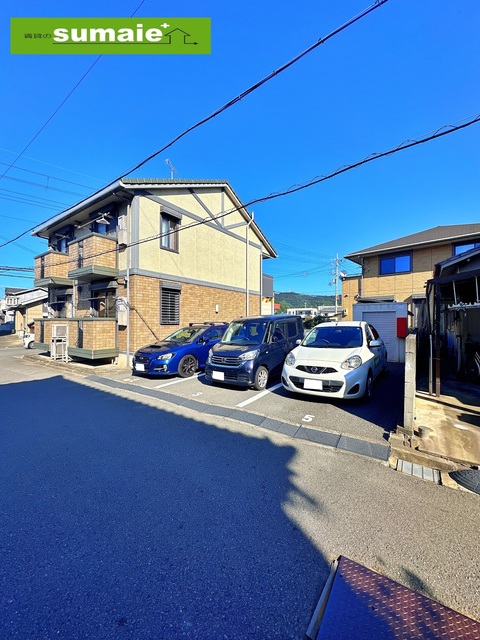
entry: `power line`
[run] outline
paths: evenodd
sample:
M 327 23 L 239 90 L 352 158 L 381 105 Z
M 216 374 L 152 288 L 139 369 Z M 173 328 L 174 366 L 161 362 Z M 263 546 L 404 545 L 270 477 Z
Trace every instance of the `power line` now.
M 38 251 L 36 251 L 18 243 L 18 242 L 13 243 L 20 248 L 35 255 L 37 255 Z M 6 239 L 6 236 L 0 235 L 0 238 Z
M 87 174 L 70 169 L 48 162 L 35 158 L 28 156 L 23 155 L 23 158 L 42 164 L 53 167 L 57 169 L 85 177 L 95 180 L 99 182 L 104 182 L 104 180 Z M 16 152 L 0 147 L 0 151 L 4 151 L 11 154 L 18 155 L 18 152 Z M 29 171 L 29 170 L 17 167 L 14 168 L 17 170 Z M 7 163 L 1 163 L 7 165 Z M 86 186 L 84 185 L 78 185 L 81 186 Z M 77 184 L 76 182 L 72 184 Z M 86 188 L 91 188 L 90 186 Z M 54 178 L 58 180 L 58 178 Z
M 53 119 L 63 106 L 73 94 L 94 67 L 102 57 L 101 53 L 94 61 L 83 75 L 46 121 L 36 133 L 13 161 L 7 168 L 0 177 L 1 181 L 8 172 L 22 156 L 25 152 Z M 146 0 L 142 0 L 131 16 L 132 18 L 143 4 Z
M 91 189 L 92 187 L 71 181 L 63 179 L 47 174 L 28 169 L 21 167 L 16 166 L 15 169 L 17 171 L 21 171 L 37 175 L 44 177 L 48 180 L 53 180 L 86 188 L 87 189 Z M 8 163 L 0 162 L 0 165 L 9 166 Z M 15 179 L 10 177 L 7 179 Z M 62 169 L 68 171 L 68 169 Z M 56 167 L 61 169 L 61 167 Z M 75 195 L 80 195 L 79 193 Z
M 111 184 L 135 171 L 172 146 L 178 141 L 194 130 L 200 127 L 239 102 L 250 94 L 297 62 L 309 53 L 364 17 L 387 2 L 389 0 L 376 0 L 374 4 L 364 10 L 340 26 L 335 29 L 326 36 L 320 39 L 289 61 L 281 66 L 228 102 L 211 114 L 185 130 L 160 149 L 153 153 L 122 175 L 113 180 Z M 10 169 L 58 111 L 102 56 L 100 55 L 95 61 L 73 89 L 45 124 L 9 167 L 8 167 L 0 178 L 0 181 Z M 37 224 L 36 226 L 45 224 L 54 217 L 53 217 Z M 30 229 L 25 231 L 23 235 L 33 230 L 35 226 Z M 132 16 L 138 10 L 145 0 L 143 0 Z M 17 239 L 22 236 L 17 236 L 13 241 Z M 4 243 L 0 248 L 6 245 Z
M 465 128 L 480 121 L 480 113 L 456 125 L 447 125 L 443 126 L 432 133 L 414 140 L 405 141 L 396 147 L 380 153 L 374 153 L 362 160 L 349 165 L 345 165 L 329 174 L 313 178 L 306 183 L 294 185 L 283 191 L 270 194 L 266 196 L 251 200 L 245 204 L 235 207 L 217 215 L 193 222 L 178 229 L 182 231 L 221 219 L 235 212 L 253 205 L 286 196 L 296 192 L 313 186 L 371 162 L 419 145 L 447 135 Z M 135 246 L 172 235 L 178 231 L 173 230 L 145 238 L 126 245 L 130 247 Z M 92 258 L 114 252 L 116 248 L 92 254 L 83 258 Z M 8 242 L 1 244 L 0 248 L 17 240 L 28 232 L 28 230 Z M 75 259 L 61 261 L 58 265 L 63 265 Z
M 128 175 L 138 169 L 161 153 L 166 150 L 189 133 L 211 120 L 233 106 L 297 62 L 305 56 L 327 41 L 387 2 L 389 0 L 376 0 L 375 3 L 332 31 L 326 36 L 320 39 L 289 61 L 278 68 L 228 102 L 208 116 L 202 119 L 184 131 L 160 149 L 150 155 L 124 174 Z
M 28 272 L 32 272 L 34 271 L 34 267 L 24 267 L 4 266 L 0 266 L 0 270 L 5 271 L 13 271 Z
M 69 195 L 73 195 L 83 197 L 86 195 L 76 192 L 70 191 L 49 185 L 31 181 L 11 176 L 5 176 L 5 179 L 21 183 L 39 187 L 51 191 L 55 191 Z M 1 164 L 5 163 L 0 163 Z

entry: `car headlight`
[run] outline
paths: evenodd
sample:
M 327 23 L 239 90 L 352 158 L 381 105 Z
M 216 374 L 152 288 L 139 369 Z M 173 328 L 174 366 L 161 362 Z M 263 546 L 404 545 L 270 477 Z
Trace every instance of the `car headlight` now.
M 172 359 L 175 355 L 175 353 L 169 352 L 170 353 L 162 354 L 159 355 L 154 359 L 159 360 L 168 360 Z
M 239 356 L 239 359 L 243 361 L 248 361 L 253 360 L 258 356 L 259 352 L 258 348 L 257 350 L 254 350 L 248 351 L 244 353 Z
M 211 348 L 208 353 L 208 359 L 210 362 L 213 355 L 213 349 Z
M 362 359 L 357 355 L 355 355 L 348 358 L 341 364 L 341 368 L 344 369 L 351 370 L 359 368 L 362 364 Z
M 287 356 L 285 362 L 288 366 L 293 366 L 295 363 L 295 357 L 293 353 L 291 351 Z

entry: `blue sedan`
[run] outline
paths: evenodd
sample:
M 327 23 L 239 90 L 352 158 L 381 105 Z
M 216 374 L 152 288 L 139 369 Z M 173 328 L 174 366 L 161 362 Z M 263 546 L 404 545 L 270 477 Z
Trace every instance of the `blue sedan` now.
M 213 345 L 220 341 L 229 324 L 225 323 L 190 323 L 187 327 L 181 328 L 161 341 L 141 348 L 134 355 L 132 373 L 157 376 L 177 374 L 182 377 L 192 377 L 198 369 L 204 369 L 209 351 Z

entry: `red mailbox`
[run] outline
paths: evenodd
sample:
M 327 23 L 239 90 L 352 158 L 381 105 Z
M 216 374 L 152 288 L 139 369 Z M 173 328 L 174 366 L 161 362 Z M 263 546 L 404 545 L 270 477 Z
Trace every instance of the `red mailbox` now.
M 397 337 L 400 338 L 406 338 L 408 334 L 407 319 L 407 317 L 397 317 L 396 321 L 397 323 Z

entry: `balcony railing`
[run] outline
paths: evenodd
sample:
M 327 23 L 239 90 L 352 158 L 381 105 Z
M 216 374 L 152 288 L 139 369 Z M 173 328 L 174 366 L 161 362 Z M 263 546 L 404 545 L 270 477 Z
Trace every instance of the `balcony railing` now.
M 90 281 L 98 279 L 110 278 L 114 278 L 118 277 L 117 259 L 117 243 L 116 239 L 98 234 L 93 234 L 78 241 L 73 242 L 69 244 L 69 252 L 71 257 L 71 261 L 68 276 L 73 280 Z
M 68 276 L 68 272 L 71 268 L 71 264 L 69 254 L 59 252 L 51 250 L 35 258 L 35 267 L 34 286 L 50 288 L 72 286 L 72 281 Z

